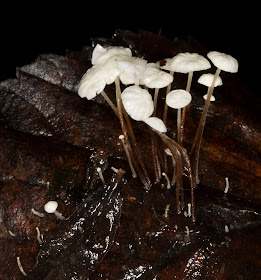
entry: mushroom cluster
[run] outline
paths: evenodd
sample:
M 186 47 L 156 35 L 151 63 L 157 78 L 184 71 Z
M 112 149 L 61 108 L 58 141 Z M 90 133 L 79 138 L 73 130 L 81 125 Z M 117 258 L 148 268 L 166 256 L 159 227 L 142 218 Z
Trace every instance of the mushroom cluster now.
M 172 156 L 173 168 L 173 176 L 170 184 L 168 179 L 168 188 L 176 184 L 176 200 L 178 214 L 185 207 L 183 189 L 183 175 L 187 174 L 190 182 L 191 200 L 191 216 L 195 222 L 195 212 L 194 189 L 199 180 L 198 175 L 198 169 L 199 153 L 205 122 L 210 101 L 214 101 L 213 93 L 214 87 L 222 85 L 220 74 L 221 70 L 233 73 L 237 72 L 238 66 L 236 59 L 229 55 L 215 51 L 209 52 L 207 56 L 217 68 L 215 75 L 204 73 L 197 82 L 208 87 L 208 91 L 205 97 L 205 105 L 190 152 L 190 156 L 194 156 L 192 164 L 183 143 L 186 108 L 192 100 L 191 87 L 194 71 L 204 71 L 212 67 L 208 59 L 196 53 L 180 53 L 172 58 L 166 58 L 156 63 L 152 63 L 142 58 L 133 56 L 131 49 L 118 46 L 113 46 L 105 48 L 97 44 L 93 51 L 91 61 L 93 65 L 83 76 L 78 87 L 78 93 L 81 98 L 85 97 L 90 100 L 99 94 L 103 96 L 119 119 L 122 131 L 121 139 L 134 179 L 137 175 L 144 185 L 146 190 L 150 190 L 152 183 L 135 137 L 130 118 L 136 121 L 143 122 L 148 126 L 151 138 L 152 155 L 156 182 L 160 182 L 162 174 L 167 179 L 168 168 L 166 161 L 166 151 Z M 177 139 L 170 138 L 167 134 L 167 114 L 168 106 L 177 110 Z M 186 89 L 179 89 L 171 90 L 173 84 L 175 72 L 188 74 Z M 157 117 L 157 104 L 159 88 L 166 92 L 163 120 Z M 115 100 L 111 100 L 105 92 L 106 86 L 115 83 Z M 164 144 L 161 151 L 158 142 L 159 138 Z

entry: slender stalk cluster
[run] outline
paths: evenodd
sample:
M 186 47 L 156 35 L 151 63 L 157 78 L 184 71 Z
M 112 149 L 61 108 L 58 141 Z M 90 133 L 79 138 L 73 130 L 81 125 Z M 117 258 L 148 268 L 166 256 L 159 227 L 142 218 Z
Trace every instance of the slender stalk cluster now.
M 130 118 L 136 121 L 142 121 L 148 125 L 151 138 L 151 154 L 154 170 L 155 183 L 159 183 L 163 175 L 167 183 L 167 189 L 176 186 L 176 204 L 179 215 L 185 207 L 183 184 L 184 174 L 188 177 L 190 188 L 190 201 L 188 205 L 189 215 L 194 222 L 196 218 L 195 209 L 194 187 L 199 183 L 198 172 L 199 153 L 208 109 L 213 98 L 212 94 L 215 86 L 223 84 L 219 75 L 221 70 L 233 73 L 237 71 L 238 63 L 232 56 L 217 52 L 209 52 L 208 57 L 217 68 L 215 75 L 209 74 L 197 82 L 208 86 L 204 109 L 200 120 L 190 152 L 190 158 L 184 145 L 184 130 L 187 107 L 192 100 L 191 87 L 194 72 L 208 69 L 212 66 L 207 59 L 197 53 L 180 53 L 172 58 L 167 58 L 157 63 L 149 63 L 144 59 L 132 56 L 130 48 L 116 47 L 103 48 L 99 43 L 94 49 L 92 57 L 92 66 L 83 76 L 78 88 L 79 96 L 91 99 L 101 93 L 112 109 L 119 120 L 122 132 L 120 137 L 129 163 L 133 178 L 138 176 L 142 182 L 146 190 L 150 190 L 152 182 L 147 170 L 147 165 L 144 161 L 133 130 Z M 177 139 L 172 139 L 167 134 L 167 116 L 168 106 L 177 110 Z M 175 72 L 183 73 L 188 75 L 186 89 L 171 90 Z M 166 88 L 163 121 L 157 116 L 159 89 Z M 115 100 L 111 100 L 104 91 L 106 85 L 115 83 Z M 172 179 L 168 178 L 167 154 L 172 157 L 172 168 L 173 172 Z M 164 145 L 159 144 L 160 139 Z M 154 100 L 152 97 L 154 92 Z

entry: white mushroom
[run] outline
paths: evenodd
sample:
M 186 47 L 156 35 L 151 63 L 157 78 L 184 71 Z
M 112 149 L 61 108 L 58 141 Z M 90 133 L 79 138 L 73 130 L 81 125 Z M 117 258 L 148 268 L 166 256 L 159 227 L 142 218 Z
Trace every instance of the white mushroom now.
M 97 167 L 96 169 L 100 179 L 104 186 L 106 184 L 105 181 L 102 171 L 100 167 Z
M 172 71 L 183 73 L 188 73 L 188 78 L 187 82 L 186 91 L 190 92 L 191 85 L 193 74 L 193 72 L 198 71 L 209 69 L 211 65 L 207 59 L 200 55 L 196 53 L 192 53 L 187 52 L 183 53 L 180 53 L 174 57 L 173 58 L 170 63 L 170 68 L 171 66 Z M 180 143 L 184 142 L 183 141 L 183 131 L 185 122 L 186 108 L 185 106 L 182 112 L 181 128 Z
M 146 66 L 147 62 L 146 60 L 138 57 L 118 57 L 120 58 L 116 58 L 116 62 L 121 72 L 119 76 L 121 82 L 125 85 L 133 84 L 138 85 L 139 85 L 140 79 L 141 75 L 142 76 Z
M 167 131 L 167 129 L 163 121 L 160 119 L 156 117 L 152 117 L 145 119 L 144 122 L 151 127 L 156 130 L 162 133 L 168 132 Z
M 144 83 L 148 88 L 155 88 L 154 99 L 154 116 L 156 115 L 157 103 L 159 89 L 162 88 L 166 87 L 172 83 L 173 79 L 173 75 L 169 74 L 164 71 L 162 71 L 156 63 L 148 63 L 143 74 L 143 76 L 141 80 L 142 82 L 140 83 Z
M 221 70 L 232 73 L 236 73 L 238 70 L 238 63 L 236 59 L 229 55 L 222 53 L 214 51 L 213 52 L 209 52 L 207 55 L 208 57 L 217 68 L 214 77 L 213 77 L 211 85 L 208 90 L 207 97 L 203 111 L 193 143 L 190 154 L 192 154 L 192 153 L 195 148 L 194 170 L 194 177 L 195 175 L 194 182 L 199 183 L 198 173 L 197 171 L 199 158 L 199 154 L 202 137 L 208 110 L 213 92 L 214 88 L 216 85 L 216 81 L 220 79 L 217 77 L 219 77 Z
M 114 79 L 115 80 L 120 73 L 119 69 L 117 68 L 110 67 L 110 71 L 106 71 L 106 69 L 101 66 L 98 65 L 88 69 L 86 73 L 83 76 L 78 86 L 78 93 L 80 97 L 84 98 L 84 97 L 90 100 L 97 96 L 98 94 L 102 94 L 102 95 L 108 103 L 118 117 L 118 113 L 117 109 L 111 100 L 107 95 L 104 90 L 105 87 L 107 83 L 115 82 L 112 80 Z M 107 70 L 109 70 L 108 66 Z
M 181 89 L 176 89 L 178 90 L 174 90 L 169 93 L 166 98 L 166 102 L 169 107 L 176 109 L 178 109 L 177 118 L 177 142 L 180 143 L 181 141 L 181 108 L 183 108 L 189 104 L 191 102 L 192 98 L 190 93 L 186 91 Z
M 161 178 L 162 172 L 161 173 L 160 156 L 160 152 L 159 147 L 157 143 L 156 135 L 150 130 L 152 146 L 152 158 L 155 172 L 156 182 L 159 182 Z M 144 122 L 149 126 L 160 133 L 164 133 L 167 132 L 167 129 L 163 121 L 160 119 L 156 117 L 151 117 L 144 120 Z
M 223 53 L 215 51 L 212 51 L 207 54 L 208 57 L 216 67 L 226 72 L 234 73 L 238 72 L 238 62 L 235 58 L 230 55 Z
M 65 218 L 62 214 L 57 211 L 56 210 L 58 206 L 58 203 L 55 201 L 48 201 L 44 206 L 44 210 L 48 213 L 54 213 L 59 219 L 64 220 Z
M 139 121 L 143 121 L 145 119 L 149 118 L 153 112 L 154 106 L 154 104 L 152 98 L 150 94 L 147 90 L 143 89 L 138 86 L 134 85 L 134 86 L 127 87 L 122 93 L 121 96 L 122 102 L 125 109 L 132 119 Z
M 106 49 L 99 44 L 97 44 L 93 51 L 91 61 L 93 65 L 99 64 L 101 65 L 106 61 L 110 59 L 120 55 L 123 56 L 131 57 L 132 55 L 132 53 L 130 49 L 119 46 L 111 46 Z

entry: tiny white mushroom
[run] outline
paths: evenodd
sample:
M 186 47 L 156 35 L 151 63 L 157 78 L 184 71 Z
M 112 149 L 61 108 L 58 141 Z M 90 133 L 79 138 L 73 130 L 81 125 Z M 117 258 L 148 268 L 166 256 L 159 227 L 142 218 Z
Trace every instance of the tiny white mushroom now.
M 37 236 L 37 240 L 40 245 L 43 243 L 41 236 L 41 235 L 40 231 L 38 227 L 36 227 Z
M 125 85 L 133 84 L 138 85 L 139 85 L 140 77 L 142 76 L 146 66 L 147 62 L 145 59 L 137 57 L 118 57 L 120 58 L 116 58 L 116 62 L 121 72 L 119 76 L 121 82 Z
M 229 232 L 229 228 L 226 224 L 225 226 L 225 232 L 228 233 Z
M 64 220 L 65 218 L 62 214 L 57 211 L 56 210 L 58 206 L 58 203 L 55 201 L 48 201 L 44 206 L 44 210 L 48 213 L 54 213 L 59 219 Z
M 173 75 L 172 75 L 161 70 L 156 63 L 148 63 L 143 74 L 142 81 L 148 88 L 155 88 L 154 99 L 154 117 L 156 114 L 158 95 L 159 89 L 162 88 L 166 87 L 172 83 L 173 81 Z
M 210 99 L 211 102 L 214 102 L 216 100 L 214 96 L 212 95 Z M 206 94 L 203 96 L 204 100 L 207 100 L 207 94 Z
M 163 121 L 160 119 L 156 117 L 152 117 L 145 119 L 144 122 L 151 127 L 156 130 L 162 133 L 166 133 L 167 131 L 167 129 Z
M 166 178 L 167 184 L 167 189 L 170 189 L 171 188 L 170 181 L 166 173 L 164 172 L 162 172 L 162 175 Z
M 180 143 L 181 139 L 181 108 L 183 108 L 188 105 L 191 101 L 192 99 L 191 94 L 187 91 L 180 89 L 176 89 L 178 90 L 174 90 L 169 93 L 166 98 L 166 102 L 169 107 L 176 109 L 178 109 L 177 118 L 177 142 Z
M 213 51 L 212 51 L 207 54 L 208 57 L 216 67 L 226 72 L 234 73 L 238 72 L 238 62 L 235 58 L 230 55 L 221 52 Z
M 191 203 L 188 203 L 188 217 L 191 217 L 192 213 L 191 215 Z
M 170 204 L 167 204 L 165 208 L 164 215 L 163 213 L 163 218 L 167 219 L 168 217 L 169 210 L 170 206 Z
M 208 90 L 207 97 L 199 124 L 197 130 L 193 143 L 190 154 L 192 154 L 192 153 L 195 148 L 194 167 L 194 172 L 193 172 L 195 177 L 194 179 L 195 183 L 199 183 L 198 173 L 197 168 L 198 168 L 199 154 L 202 137 L 206 120 L 207 114 L 214 88 L 216 86 L 216 82 L 221 72 L 221 70 L 232 73 L 236 73 L 238 70 L 238 63 L 236 59 L 229 55 L 215 51 L 212 51 L 207 54 L 208 57 L 217 68 L 214 77 L 213 77 L 211 85 Z
M 200 76 L 198 80 L 198 83 L 204 85 L 208 87 L 208 91 L 209 91 L 213 81 L 215 75 L 208 73 Z M 221 79 L 220 76 L 217 76 L 214 87 L 221 86 L 223 84 Z M 215 101 L 215 98 L 212 94 L 210 100 L 211 101 Z M 207 100 L 208 93 L 202 97 L 205 98 L 203 99 Z
M 169 63 L 170 63 L 170 67 L 173 71 L 186 74 L 186 73 L 205 70 L 210 68 L 211 66 L 208 60 L 202 56 L 196 53 L 192 53 L 187 52 L 183 53 L 180 53 L 173 57 Z
M 132 177 L 135 178 L 137 177 L 137 175 L 132 163 L 131 158 L 129 154 L 129 153 L 128 149 L 124 141 L 124 135 L 120 135 L 119 138 L 121 141 L 123 145 L 127 158 L 132 174 Z
M 105 184 L 105 182 L 104 177 L 102 171 L 100 167 L 97 167 L 96 169 L 98 173 L 100 179 L 103 184 L 104 186 Z
M 17 236 L 10 230 L 8 230 L 8 233 L 13 237 Z
M 155 134 L 150 130 L 152 145 L 152 156 L 153 162 L 156 178 L 156 182 L 159 182 L 161 178 L 162 173 L 161 172 L 161 168 L 159 159 L 160 151 L 156 141 Z M 167 129 L 163 121 L 160 119 L 156 117 L 151 117 L 149 118 L 144 120 L 144 121 L 147 125 L 161 133 L 163 133 L 167 132 Z
M 190 92 L 193 74 L 196 71 L 200 71 L 208 69 L 212 66 L 211 65 L 207 59 L 200 55 L 196 53 L 192 53 L 186 52 L 184 53 L 180 53 L 174 57 L 173 58 L 170 63 L 170 67 L 173 71 L 183 73 L 188 73 L 188 77 L 186 89 L 187 92 Z M 185 120 L 186 110 L 186 106 L 185 106 L 182 111 L 182 115 L 180 133 L 180 139 L 179 143 L 183 143 L 183 135 Z
M 20 259 L 20 257 L 17 257 L 17 261 L 18 267 L 21 272 L 24 276 L 28 276 L 27 275 L 22 266 Z
M 147 90 L 141 88 L 141 87 L 135 85 L 133 86 L 128 87 L 122 92 L 121 96 L 122 102 L 124 107 L 126 111 L 130 116 L 133 119 L 137 121 L 141 121 L 150 117 L 153 112 L 154 106 L 154 104 L 152 98 L 150 94 Z
M 44 213 L 39 212 L 37 211 L 33 208 L 31 208 L 31 212 L 35 215 L 42 218 L 43 217 L 45 216 Z
M 131 57 L 132 55 L 132 53 L 130 49 L 119 46 L 111 46 L 107 48 L 102 47 L 100 44 L 97 44 L 94 49 L 92 53 L 92 57 L 91 61 L 93 65 L 101 65 L 103 64 L 110 59 L 114 58 L 116 56 L 124 56 Z
M 229 182 L 228 177 L 225 177 L 225 184 L 226 184 L 224 192 L 225 194 L 228 193 L 229 187 Z

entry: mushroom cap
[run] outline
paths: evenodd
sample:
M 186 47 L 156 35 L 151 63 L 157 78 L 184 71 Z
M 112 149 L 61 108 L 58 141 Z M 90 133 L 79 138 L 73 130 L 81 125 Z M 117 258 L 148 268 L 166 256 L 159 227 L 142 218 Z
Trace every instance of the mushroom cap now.
M 227 72 L 234 73 L 238 72 L 238 62 L 235 58 L 230 55 L 227 55 L 227 54 L 215 51 L 212 51 L 207 54 L 208 57 L 216 67 L 222 70 Z
M 102 71 L 97 67 L 92 67 L 87 70 L 87 71 L 83 76 L 78 86 L 78 92 L 79 96 L 83 98 L 86 97 L 88 100 L 93 99 L 96 95 L 101 93 L 104 89 L 106 85 L 106 82 L 103 75 L 101 74 L 105 71 Z
M 167 132 L 167 129 L 163 121 L 160 119 L 156 117 L 150 117 L 146 119 L 145 118 L 144 122 L 151 127 L 156 130 L 163 133 Z
M 120 79 L 122 83 L 126 85 L 133 84 L 138 84 L 139 82 L 140 76 L 142 76 L 146 66 L 147 62 L 145 59 L 137 57 L 129 57 L 125 56 L 123 57 L 117 57 L 115 58 L 117 65 L 121 72 L 119 76 Z
M 78 93 L 81 97 L 85 97 L 89 100 L 94 98 L 94 97 L 102 92 L 107 84 L 109 84 L 113 83 L 120 74 L 121 73 L 115 61 L 112 59 L 113 60 L 108 60 L 102 65 L 95 65 L 87 70 L 87 71 L 83 76 L 78 86 Z
M 210 101 L 214 102 L 216 100 L 214 96 L 212 94 L 210 100 Z M 205 100 L 207 99 L 207 95 L 206 93 L 203 97 Z
M 166 148 L 165 151 L 166 154 L 170 156 L 173 156 L 169 148 Z
M 135 85 L 133 86 L 128 87 L 123 91 L 121 96 L 123 105 L 126 111 L 130 116 L 133 120 L 141 121 L 150 117 L 153 112 L 154 108 L 154 103 L 150 94 L 147 90 L 143 89 L 138 86 Z
M 56 210 L 58 206 L 58 203 L 55 201 L 48 201 L 44 206 L 44 210 L 48 213 L 54 213 Z
M 172 75 L 161 70 L 156 63 L 148 63 L 143 74 L 143 75 L 141 83 L 144 83 L 147 87 L 152 88 L 163 88 L 169 85 L 173 81 L 173 77 Z
M 156 62 L 156 63 L 159 67 L 160 68 L 164 70 L 171 71 L 172 71 L 171 66 L 170 68 L 170 63 L 172 59 L 173 58 L 166 58 L 164 59 L 163 59 L 159 61 Z
M 199 83 L 208 87 L 211 87 L 214 77 L 214 75 L 209 73 L 201 75 L 199 79 L 198 78 L 198 83 Z M 219 76 L 217 76 L 214 87 L 215 87 L 219 86 L 223 84 L 222 81 L 221 77 Z
M 196 71 L 200 71 L 208 69 L 212 66 L 211 65 L 207 59 L 200 55 L 196 53 L 192 53 L 187 52 L 183 53 L 180 53 L 175 56 L 174 56 L 170 62 L 170 67 L 173 71 L 183 73 L 187 73 Z
M 180 89 L 176 89 L 178 90 L 173 90 L 169 92 L 166 98 L 166 102 L 168 106 L 175 109 L 179 109 L 182 108 L 186 106 L 190 103 L 192 99 L 191 95 L 188 91 Z
M 91 61 L 93 65 L 100 64 L 102 64 L 109 59 L 113 58 L 115 56 L 119 56 L 119 55 L 131 57 L 132 55 L 132 53 L 130 49 L 119 46 L 112 46 L 107 48 L 107 49 L 103 47 L 99 44 L 97 44 L 94 49 L 92 54 L 92 58 Z

